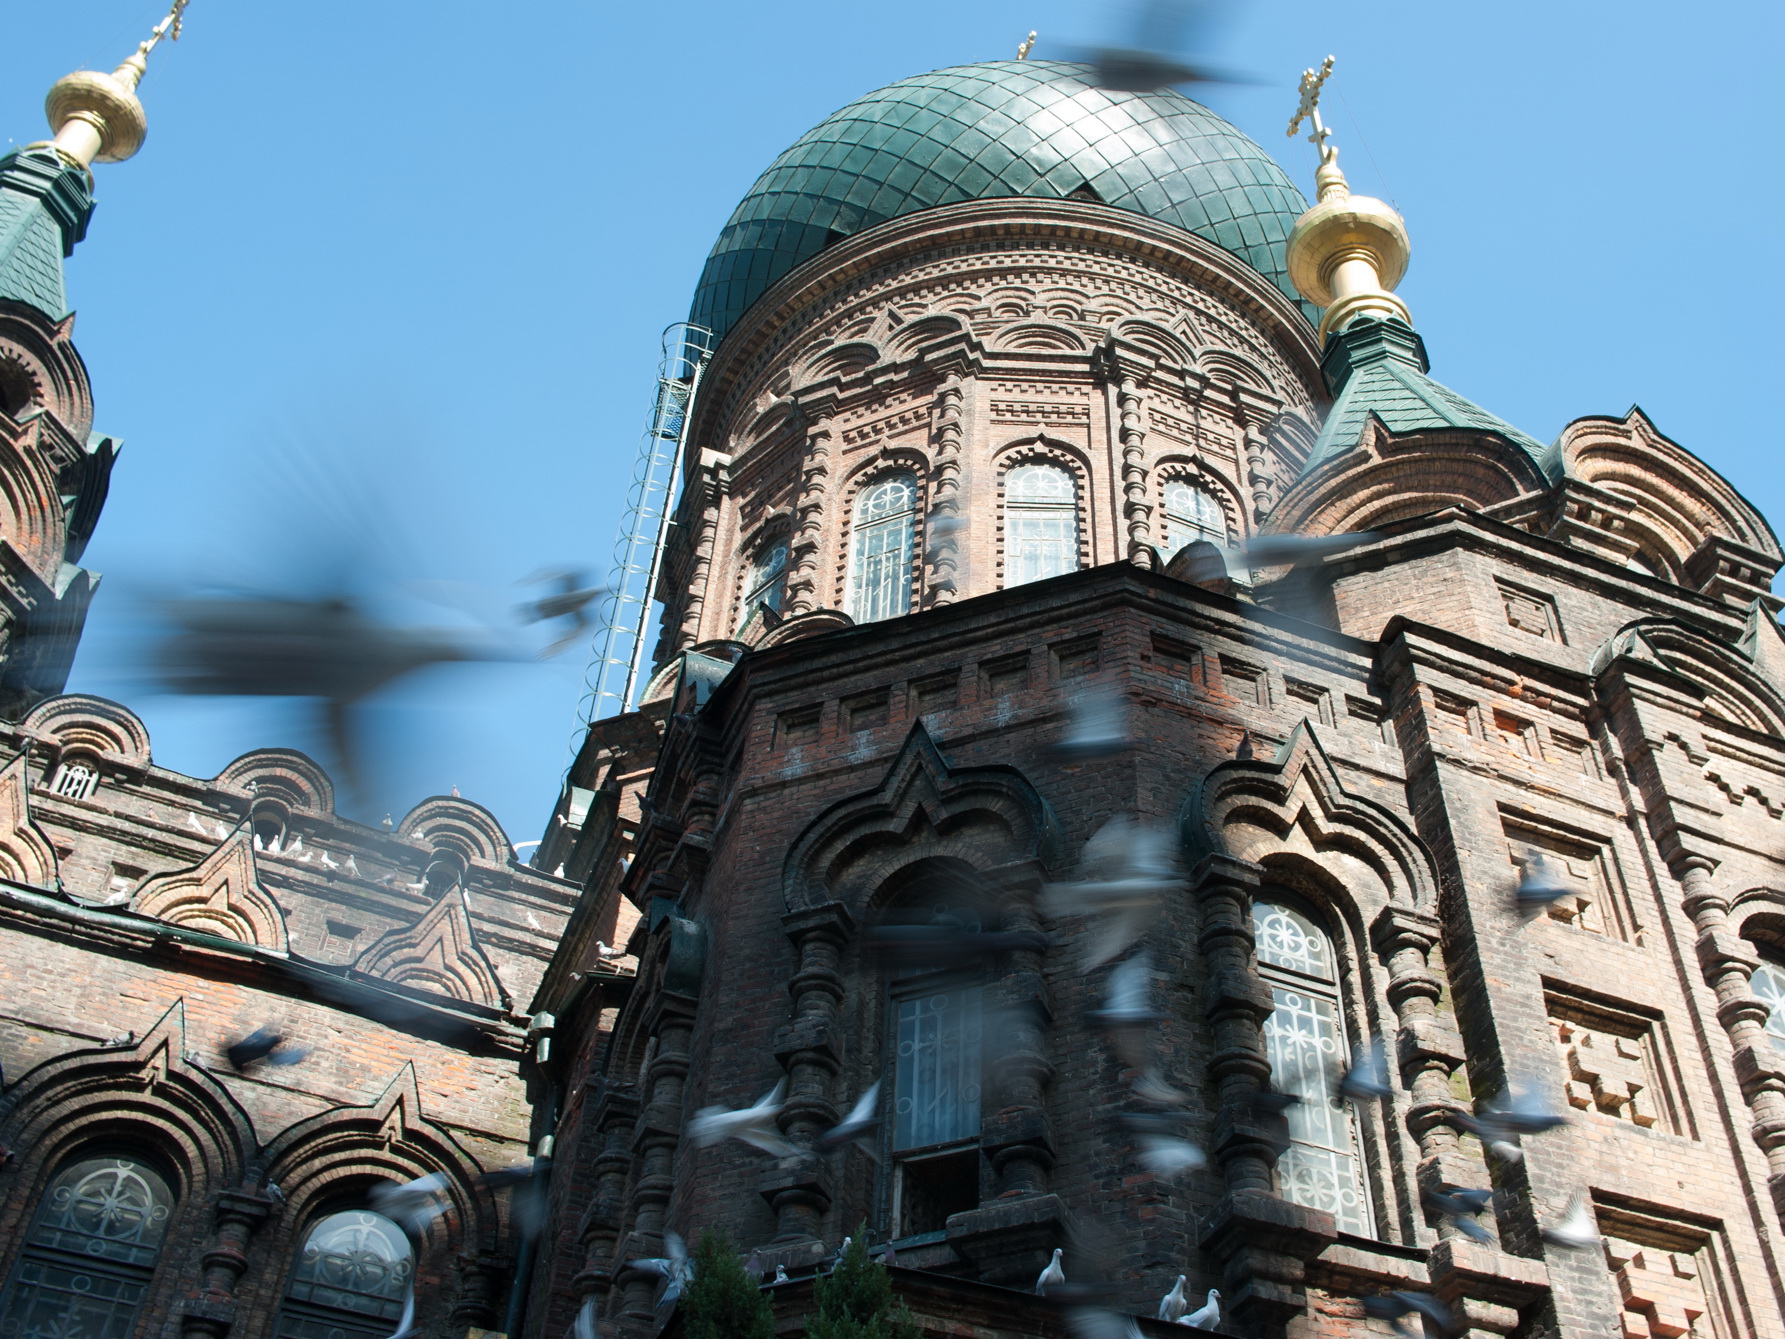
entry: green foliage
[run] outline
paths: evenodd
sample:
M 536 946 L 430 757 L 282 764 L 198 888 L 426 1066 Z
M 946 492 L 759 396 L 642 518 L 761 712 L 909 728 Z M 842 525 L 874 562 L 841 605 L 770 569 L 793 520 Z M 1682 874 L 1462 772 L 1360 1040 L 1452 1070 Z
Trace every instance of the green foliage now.
M 685 1339 L 774 1339 L 775 1330 L 770 1302 L 759 1286 L 759 1281 L 751 1279 L 745 1272 L 734 1248 L 724 1235 L 709 1229 L 702 1231 L 692 1255 L 695 1275 L 685 1288 L 680 1304 Z
M 867 1227 L 864 1222 L 854 1233 L 848 1250 L 832 1274 L 816 1281 L 813 1294 L 818 1308 L 806 1328 L 807 1339 L 921 1339 L 921 1330 L 909 1308 L 894 1299 L 889 1270 L 870 1259 L 867 1248 Z

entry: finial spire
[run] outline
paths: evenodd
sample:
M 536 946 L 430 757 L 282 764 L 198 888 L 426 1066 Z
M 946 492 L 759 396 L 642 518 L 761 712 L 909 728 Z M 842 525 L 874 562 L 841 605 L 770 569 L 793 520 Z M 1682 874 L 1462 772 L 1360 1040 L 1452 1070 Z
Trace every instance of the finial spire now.
M 86 169 L 94 162 L 120 162 L 137 153 L 146 135 L 146 114 L 135 91 L 147 67 L 148 56 L 164 38 L 177 42 L 183 29 L 183 14 L 190 0 L 174 0 L 170 9 L 139 47 L 109 75 L 95 71 L 77 71 L 54 84 L 46 100 L 46 114 L 55 136 L 52 144 L 65 160 Z
M 1358 318 L 1411 320 L 1406 304 L 1391 292 L 1405 273 L 1411 247 L 1403 219 L 1384 201 L 1352 194 L 1337 161 L 1338 153 L 1319 114 L 1319 95 L 1333 68 L 1335 59 L 1329 55 L 1318 69 L 1305 69 L 1300 82 L 1300 101 L 1286 133 L 1293 138 L 1305 120 L 1311 127 L 1309 141 L 1317 146 L 1321 161 L 1316 173 L 1317 203 L 1297 220 L 1286 247 L 1290 280 L 1306 299 L 1326 309 L 1318 330 L 1323 337 L 1341 330 Z
M 1037 31 L 1031 30 L 1024 41 L 1020 44 L 1017 53 L 1017 60 L 1027 60 L 1037 38 Z

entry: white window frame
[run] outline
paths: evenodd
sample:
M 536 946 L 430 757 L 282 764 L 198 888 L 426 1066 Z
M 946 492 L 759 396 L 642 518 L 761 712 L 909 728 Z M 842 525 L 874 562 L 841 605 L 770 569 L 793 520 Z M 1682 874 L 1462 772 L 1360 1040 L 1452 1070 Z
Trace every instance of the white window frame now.
M 901 616 L 910 611 L 918 493 L 917 476 L 906 469 L 883 474 L 864 486 L 857 494 L 854 509 L 847 586 L 847 611 L 858 625 Z
M 1078 502 L 1079 492 L 1076 473 L 1053 459 L 1026 459 L 1013 463 L 1004 474 L 1005 533 L 1005 587 L 1011 587 L 1076 571 L 1080 567 Z M 1031 490 L 1026 484 L 1046 476 L 1065 483 L 1064 491 Z

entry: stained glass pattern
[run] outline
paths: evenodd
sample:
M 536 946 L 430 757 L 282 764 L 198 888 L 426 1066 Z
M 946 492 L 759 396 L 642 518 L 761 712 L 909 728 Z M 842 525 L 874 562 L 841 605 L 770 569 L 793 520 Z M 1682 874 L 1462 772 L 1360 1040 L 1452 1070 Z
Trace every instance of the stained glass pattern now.
M 1750 987 L 1753 994 L 1770 1007 L 1765 1029 L 1772 1045 L 1785 1052 L 1785 969 L 1774 963 L 1763 961 L 1753 974 Z
M 174 1198 L 165 1180 L 145 1165 L 129 1158 L 105 1157 L 84 1160 L 58 1173 L 40 1204 L 18 1264 L 0 1300 L 0 1334 L 9 1339 L 126 1339 L 135 1332 L 135 1321 L 168 1226 Z
M 1076 484 L 1069 471 L 1056 465 L 1034 463 L 1016 467 L 1006 477 L 1006 585 L 1015 586 L 1077 570 L 1079 563 Z
M 886 476 L 862 491 L 856 503 L 850 561 L 848 613 L 859 624 L 904 615 L 910 606 L 917 489 L 915 477 L 907 472 Z
M 409 1240 L 394 1222 L 374 1212 L 355 1210 L 328 1215 L 310 1231 L 296 1265 L 276 1333 L 279 1339 L 359 1339 L 363 1336 L 387 1336 L 403 1311 L 412 1284 L 413 1254 Z
M 1303 912 L 1284 904 L 1261 899 L 1254 903 L 1253 918 L 1259 964 L 1270 981 L 1274 1008 L 1263 1029 L 1275 1089 L 1302 1099 L 1286 1111 L 1291 1144 L 1277 1161 L 1279 1192 L 1288 1200 L 1332 1213 L 1342 1231 L 1373 1236 L 1372 1216 L 1365 1197 L 1352 1108 L 1336 1095 L 1348 1055 L 1335 987 L 1337 976 L 1332 943 L 1322 928 Z M 1280 976 L 1274 969 L 1285 969 L 1297 977 Z
M 1164 525 L 1162 535 L 1167 560 L 1191 543 L 1202 540 L 1225 545 L 1228 537 L 1225 515 L 1218 501 L 1207 489 L 1182 478 L 1168 480 L 1164 489 Z
M 894 1150 L 920 1148 L 970 1138 L 979 1132 L 981 1058 L 980 987 L 965 986 L 896 1001 L 897 1036 Z

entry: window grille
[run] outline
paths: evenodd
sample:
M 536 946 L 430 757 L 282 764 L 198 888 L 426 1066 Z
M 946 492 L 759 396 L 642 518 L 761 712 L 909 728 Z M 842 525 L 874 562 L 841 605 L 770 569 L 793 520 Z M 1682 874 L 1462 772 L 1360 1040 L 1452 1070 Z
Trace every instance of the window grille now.
M 174 1201 L 168 1183 L 146 1164 L 127 1157 L 86 1158 L 57 1174 L 39 1203 L 21 1253 L 0 1301 L 0 1334 L 30 1339 L 77 1335 L 85 1339 L 127 1339 L 137 1333 L 136 1321 L 160 1253 Z
M 1770 1008 L 1765 1025 L 1765 1032 L 1775 1048 L 1785 1052 L 1785 969 L 1773 962 L 1763 960 L 1751 977 L 1751 992 Z
M 1052 464 L 1030 463 L 1011 469 L 1005 479 L 1006 537 L 1006 586 L 1015 586 L 1076 570 L 1079 566 L 1076 482 L 1069 470 Z
M 1208 489 L 1183 478 L 1167 480 L 1164 489 L 1164 525 L 1161 533 L 1167 561 L 1192 542 L 1204 540 L 1220 545 L 1228 543 L 1228 532 L 1225 515 L 1217 499 Z
M 53 794 L 70 798 L 83 799 L 90 797 L 96 790 L 100 780 L 100 774 L 96 765 L 86 761 L 71 759 L 60 763 L 52 778 L 50 788 Z
M 740 627 L 760 605 L 778 613 L 782 610 L 785 596 L 785 578 L 789 555 L 788 540 L 783 537 L 764 542 L 759 547 L 748 578 L 748 586 L 739 619 Z
M 277 1339 L 386 1339 L 403 1313 L 413 1279 L 413 1251 L 408 1237 L 395 1222 L 371 1211 L 355 1210 L 331 1214 L 312 1227 L 299 1255 L 275 1332 Z
M 860 493 L 855 509 L 850 562 L 848 613 L 859 624 L 905 615 L 910 606 L 917 491 L 916 476 L 901 472 L 883 477 Z
M 1361 1161 L 1352 1109 L 1337 1093 L 1350 1052 L 1345 1041 L 1333 944 L 1322 928 L 1305 914 L 1283 903 L 1260 899 L 1254 902 L 1253 921 L 1259 966 L 1272 992 L 1274 1007 L 1264 1029 L 1275 1089 L 1302 1099 L 1287 1110 L 1290 1146 L 1277 1160 L 1278 1191 L 1288 1200 L 1332 1213 L 1342 1231 L 1373 1236 L 1373 1224 L 1360 1172 Z
M 973 1138 L 979 1133 L 980 1117 L 980 986 L 965 985 L 895 1000 L 897 1033 L 894 1151 L 927 1147 Z

